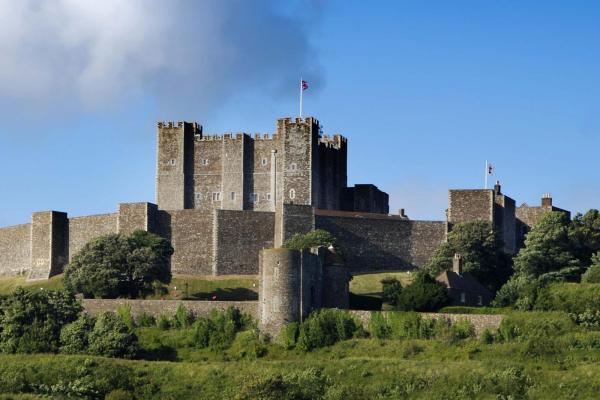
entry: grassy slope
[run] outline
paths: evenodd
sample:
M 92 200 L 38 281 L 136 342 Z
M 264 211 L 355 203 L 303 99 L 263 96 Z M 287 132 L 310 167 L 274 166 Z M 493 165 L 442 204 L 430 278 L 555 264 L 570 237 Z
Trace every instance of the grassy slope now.
M 218 299 L 223 300 L 254 300 L 258 299 L 258 281 L 255 276 L 198 277 L 183 275 L 175 275 L 171 283 L 167 285 L 168 293 L 164 295 L 157 295 L 149 298 L 155 298 L 176 299 L 187 298 L 201 300 L 209 299 L 216 294 Z M 4 277 L 0 278 L 0 295 L 8 294 L 14 291 L 18 287 L 22 287 L 28 290 L 38 290 L 42 288 L 46 290 L 55 289 L 62 289 L 62 275 L 58 275 L 48 280 L 41 280 L 28 283 L 24 277 Z
M 407 272 L 386 272 L 384 273 L 379 273 L 356 275 L 353 278 L 350 282 L 350 291 L 355 294 L 364 295 L 371 295 L 380 297 L 382 289 L 381 280 L 390 277 L 400 280 L 403 286 L 407 285 L 411 279 L 411 274 Z
M 360 339 L 345 342 L 307 354 L 283 350 L 270 345 L 267 357 L 257 360 L 231 361 L 233 355 L 215 355 L 206 350 L 194 352 L 192 359 L 200 362 L 157 362 L 116 360 L 81 356 L 15 355 L 0 355 L 0 365 L 13 371 L 37 370 L 37 379 L 53 383 L 58 379 L 68 380 L 82 373 L 93 376 L 112 373 L 131 377 L 129 389 L 135 392 L 139 398 L 172 399 L 182 398 L 199 399 L 231 399 L 248 383 L 268 376 L 305 371 L 310 368 L 322 369 L 340 391 L 346 392 L 342 398 L 352 399 L 441 398 L 451 399 L 476 398 L 494 399 L 503 390 L 511 390 L 512 380 L 496 385 L 492 383 L 498 373 L 501 377 L 512 368 L 523 368 L 531 384 L 528 395 L 530 399 L 564 398 L 595 399 L 600 387 L 597 377 L 600 373 L 600 351 L 573 351 L 565 354 L 539 358 L 528 358 L 520 355 L 521 349 L 518 343 L 486 345 L 473 341 L 451 346 L 438 341 L 410 340 L 385 341 Z M 386 390 L 393 393 L 389 396 L 377 397 Z M 82 365 L 88 365 L 88 371 L 82 371 Z

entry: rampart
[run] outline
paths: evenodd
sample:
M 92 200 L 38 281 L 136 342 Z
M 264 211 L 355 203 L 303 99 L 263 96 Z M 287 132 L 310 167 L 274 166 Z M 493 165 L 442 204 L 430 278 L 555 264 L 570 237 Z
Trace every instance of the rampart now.
M 141 300 L 119 299 L 83 299 L 82 301 L 85 311 L 91 315 L 96 315 L 102 312 L 109 311 L 116 312 L 119 308 L 128 307 L 134 317 L 142 314 L 146 314 L 158 317 L 162 315 L 170 316 L 174 315 L 178 307 L 182 305 L 193 314 L 196 316 L 208 316 L 212 310 L 225 310 L 230 307 L 234 307 L 256 319 L 258 318 L 258 301 L 195 301 L 173 300 Z
M 424 319 L 444 319 L 452 323 L 464 320 L 468 321 L 473 325 L 476 336 L 480 336 L 486 329 L 495 330 L 499 328 L 504 316 L 497 314 L 457 314 L 435 313 L 419 313 Z M 350 310 L 350 313 L 360 321 L 366 329 L 369 324 L 372 316 L 375 311 Z M 385 311 L 381 314 L 388 315 L 395 312 L 393 311 Z
M 23 275 L 30 265 L 31 237 L 31 224 L 23 224 L 0 229 L 0 253 L 2 256 L 0 263 L 0 276 L 10 276 Z
M 441 221 L 415 221 L 393 216 L 387 216 L 374 214 L 321 210 L 315 210 L 315 228 L 327 230 L 335 236 L 346 263 L 352 272 L 369 272 L 389 270 L 405 270 L 425 265 L 435 250 L 446 238 L 446 223 Z

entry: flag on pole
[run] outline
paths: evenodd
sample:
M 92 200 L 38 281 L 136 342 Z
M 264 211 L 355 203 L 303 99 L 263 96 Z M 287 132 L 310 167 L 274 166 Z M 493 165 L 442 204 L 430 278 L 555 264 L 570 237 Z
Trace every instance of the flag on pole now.
M 494 169 L 493 165 L 490 163 L 488 163 L 487 166 L 487 174 L 489 175 L 493 175 Z
M 307 81 L 303 80 L 301 80 L 301 89 L 302 91 L 307 90 L 309 86 Z

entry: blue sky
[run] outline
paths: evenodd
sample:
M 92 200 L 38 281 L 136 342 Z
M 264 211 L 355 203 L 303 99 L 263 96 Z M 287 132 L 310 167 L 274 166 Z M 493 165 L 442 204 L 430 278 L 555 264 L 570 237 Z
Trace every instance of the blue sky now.
M 296 115 L 298 107 L 297 78 L 302 74 L 312 87 L 305 93 L 304 112 L 320 119 L 326 133 L 341 133 L 349 138 L 349 183 L 373 183 L 389 193 L 392 212 L 402 207 L 414 219 L 443 219 L 449 188 L 482 188 L 486 158 L 493 164 L 504 191 L 519 203 L 537 204 L 543 192 L 551 192 L 557 205 L 577 212 L 600 207 L 600 177 L 597 157 L 600 146 L 600 2 L 481 1 L 379 2 L 349 1 L 207 1 L 203 2 L 132 0 L 126 6 L 115 0 L 98 3 L 62 0 L 17 2 L 0 0 L 0 51 L 0 108 L 3 122 L 0 128 L 0 226 L 28 222 L 32 211 L 56 209 L 74 216 L 115 211 L 119 202 L 154 201 L 155 129 L 157 120 L 196 120 L 203 124 L 206 132 L 273 132 L 276 118 Z

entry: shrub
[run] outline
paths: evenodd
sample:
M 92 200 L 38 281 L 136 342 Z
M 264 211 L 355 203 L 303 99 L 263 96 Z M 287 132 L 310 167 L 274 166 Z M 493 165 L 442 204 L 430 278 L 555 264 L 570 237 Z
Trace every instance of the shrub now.
M 597 262 L 588 268 L 586 272 L 582 275 L 582 277 L 581 281 L 585 283 L 593 283 L 597 284 L 600 283 L 600 260 L 597 261 Z M 598 253 L 594 256 L 600 259 L 600 253 Z
M 510 367 L 504 370 L 491 372 L 487 375 L 486 379 L 491 387 L 493 393 L 497 393 L 497 400 L 519 400 L 527 398 L 527 391 L 533 384 L 532 380 L 524 371 L 523 367 Z
M 0 351 L 12 353 L 17 352 L 21 353 L 54 352 L 59 348 L 61 331 L 64 326 L 76 320 L 82 308 L 73 295 L 63 291 L 50 291 L 28 292 L 20 288 L 11 295 L 2 300 L 0 304 Z
M 235 338 L 227 353 L 235 359 L 254 359 L 262 357 L 267 354 L 267 348 L 264 343 L 260 339 L 257 330 L 249 330 L 237 333 Z
M 155 317 L 151 315 L 146 313 L 142 313 L 137 317 L 137 321 L 136 322 L 138 326 L 143 327 L 152 327 L 157 325 L 157 322 Z
M 536 357 L 553 356 L 560 353 L 560 348 L 557 343 L 555 338 L 541 335 L 535 335 L 529 337 L 525 340 L 524 345 L 521 350 L 522 354 L 527 357 Z
M 250 317 L 242 314 L 238 309 L 231 307 L 225 311 L 213 310 L 208 318 L 203 317 L 197 319 L 193 326 L 193 332 L 191 340 L 192 344 L 197 347 L 202 348 L 210 347 L 214 351 L 218 351 L 226 349 L 230 347 L 235 338 L 236 333 L 249 328 L 253 328 Z
M 131 392 L 120 389 L 117 389 L 112 391 L 105 396 L 105 400 L 135 400 L 134 396 Z
M 387 302 L 394 306 L 397 305 L 402 291 L 402 287 L 401 283 L 398 279 L 389 277 L 381 280 L 382 288 L 382 293 L 383 301 Z
M 89 345 L 89 335 L 95 324 L 95 319 L 87 314 L 82 314 L 76 321 L 64 326 L 60 334 L 61 352 L 73 354 L 86 352 Z
M 287 349 L 291 349 L 296 346 L 300 331 L 300 326 L 298 322 L 293 322 L 285 325 L 282 329 L 278 338 L 280 343 Z
M 237 400 L 252 400 L 256 399 L 267 400 L 295 399 L 300 400 L 324 400 L 331 386 L 331 379 L 319 369 L 309 368 L 303 371 L 290 373 L 283 375 L 279 374 L 266 377 L 253 378 L 249 379 L 247 384 L 239 391 L 236 397 Z
M 180 304 L 177 309 L 172 322 L 173 327 L 178 328 L 186 328 L 190 326 L 193 322 L 193 314 L 182 305 L 184 304 Z
M 387 320 L 384 315 L 380 312 L 376 312 L 372 314 L 371 319 L 369 323 L 369 331 L 372 336 L 379 339 L 388 339 L 391 335 L 391 328 L 389 325 Z
M 89 345 L 88 352 L 91 354 L 112 357 L 133 358 L 137 353 L 139 349 L 138 340 L 137 336 L 133 333 L 120 317 L 113 313 L 109 312 L 104 312 L 99 315 L 89 336 Z
M 505 341 L 511 341 L 517 339 L 522 340 L 526 340 L 532 337 L 542 336 L 549 337 L 556 337 L 574 330 L 575 325 L 566 313 L 558 312 L 529 312 L 517 313 L 515 312 L 508 315 L 503 319 L 498 330 L 498 339 Z
M 405 311 L 435 311 L 447 304 L 449 300 L 447 293 L 447 289 L 445 285 L 435 280 L 425 273 L 419 272 L 412 283 L 405 287 L 402 291 L 398 299 L 397 309 Z
M 118 307 L 117 312 L 117 314 L 130 330 L 133 330 L 135 327 L 135 321 L 131 313 L 131 306 L 127 304 L 128 305 Z
M 326 247 L 335 246 L 336 241 L 335 237 L 325 230 L 317 229 L 303 234 L 296 233 L 284 243 L 282 247 L 301 251 L 313 247 L 323 246 Z
M 331 309 L 323 309 L 311 314 L 300 326 L 300 332 L 298 340 L 298 348 L 304 351 L 309 351 L 314 349 L 331 345 L 339 341 L 350 339 L 357 330 L 358 326 L 350 314 L 344 311 Z
M 170 282 L 171 276 L 169 265 L 169 257 L 173 253 L 173 249 L 168 241 L 156 235 L 143 231 L 137 231 L 129 236 L 114 234 L 98 237 L 87 243 L 79 252 L 75 254 L 70 264 L 65 268 L 64 283 L 66 288 L 76 293 L 83 293 L 85 297 L 108 298 L 114 298 L 120 296 L 135 297 L 153 292 L 153 282 L 157 280 L 166 283 Z
M 580 284 L 572 283 L 554 283 L 543 289 L 536 298 L 535 309 L 549 311 L 565 311 L 568 313 L 580 314 L 586 312 L 587 310 L 596 311 L 600 310 L 600 285 L 596 284 L 588 284 L 584 283 Z
M 600 330 L 600 310 L 591 310 L 589 309 L 584 312 L 579 314 L 571 313 L 569 315 L 574 322 L 583 327 L 587 329 Z
M 170 319 L 166 316 L 161 314 L 156 322 L 157 326 L 160 330 L 166 330 L 171 328 L 171 323 Z

